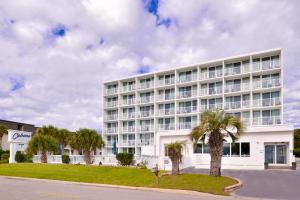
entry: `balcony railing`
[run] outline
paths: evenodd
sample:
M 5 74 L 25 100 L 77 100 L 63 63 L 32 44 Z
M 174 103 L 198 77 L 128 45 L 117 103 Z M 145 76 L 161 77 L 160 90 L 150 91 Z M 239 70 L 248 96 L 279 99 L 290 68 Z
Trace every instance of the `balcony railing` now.
M 222 109 L 223 108 L 223 104 L 221 103 L 216 103 L 214 104 L 209 104 L 208 107 L 209 110 L 213 110 Z M 201 108 L 203 110 L 207 110 L 207 106 L 206 105 L 202 105 Z
M 108 121 L 115 120 L 119 119 L 118 118 L 118 115 L 116 114 L 112 114 L 110 115 L 106 115 L 105 119 Z
M 168 124 L 159 124 L 158 128 L 160 131 L 165 130 L 174 130 L 175 128 L 175 127 L 174 123 L 170 123 Z
M 279 116 L 271 116 L 269 117 L 261 117 L 253 118 L 253 125 L 275 125 L 283 123 L 281 121 L 281 117 Z
M 184 123 L 179 123 L 178 125 L 178 129 L 191 129 L 196 126 L 196 123 L 192 122 L 188 122 Z
M 197 75 L 198 74 L 194 73 L 190 75 L 185 75 L 179 76 L 178 81 L 178 83 L 183 83 L 195 81 L 197 80 Z
M 229 102 L 225 102 L 225 109 L 235 109 L 248 108 L 250 107 L 250 103 L 249 100 L 245 100 L 243 101 Z
M 136 90 L 135 89 L 135 85 L 126 85 L 128 86 L 123 86 L 122 88 L 122 92 L 128 92 Z
M 157 81 L 157 85 L 158 87 L 161 86 L 166 86 L 175 84 L 175 78 L 168 78 L 166 79 L 162 79 Z
M 203 96 L 208 95 L 208 88 L 201 88 L 200 91 L 200 96 Z
M 250 118 L 246 117 L 248 118 L 244 117 L 240 120 L 244 123 L 243 124 L 247 126 L 250 125 Z
M 120 146 L 127 146 L 125 147 L 129 146 L 127 147 L 135 146 L 135 140 L 124 140 L 126 141 L 121 141 L 120 144 Z
M 175 93 L 169 93 L 171 94 L 166 94 L 158 95 L 157 97 L 157 101 L 172 100 L 176 99 L 175 98 Z
M 223 73 L 222 74 L 222 70 L 217 70 L 213 71 L 209 71 L 208 74 L 209 79 L 222 77 Z
M 200 75 L 200 80 L 204 80 L 208 79 L 208 72 L 201 72 Z
M 139 111 L 141 112 L 137 115 L 140 117 L 153 117 L 154 115 L 154 110 L 150 110 L 146 111 Z
M 151 125 L 145 125 L 139 126 L 137 127 L 137 131 L 146 132 L 154 131 L 154 125 L 153 124 Z
M 175 109 L 173 108 L 171 109 L 159 109 L 158 111 L 158 115 L 161 116 L 166 116 L 175 114 Z
M 222 93 L 222 87 L 216 87 L 212 88 L 209 88 L 209 95 L 220 94 Z
M 267 61 L 257 62 L 253 62 L 253 71 L 256 72 L 254 71 L 266 70 L 271 69 L 280 68 L 280 60 L 278 59 L 279 60 Z
M 148 82 L 140 83 L 139 89 L 147 89 L 155 87 L 154 86 L 154 81 L 152 81 Z
M 197 106 L 190 106 L 188 107 L 178 107 L 177 113 L 179 114 L 188 113 L 197 112 Z
M 150 95 L 152 96 L 142 97 L 139 99 L 139 103 L 153 103 L 154 101 L 154 95 Z
M 123 119 L 134 119 L 135 117 L 135 112 L 125 112 L 127 113 L 123 113 L 122 118 Z
M 123 127 L 122 131 L 125 132 L 135 132 L 135 126 L 127 126 Z
M 105 94 L 108 95 L 116 94 L 118 92 L 118 88 L 109 88 L 111 89 L 106 89 Z
M 253 89 L 269 88 L 276 87 L 280 86 L 280 79 L 265 79 L 267 80 L 255 81 L 253 83 Z
M 117 133 L 118 132 L 118 128 L 116 127 L 112 127 L 114 128 L 106 128 L 104 132 L 107 133 Z
M 154 143 L 154 139 L 148 139 L 150 140 L 144 139 L 146 140 L 137 140 L 136 142 L 138 147 L 139 146 L 147 146 L 155 144 Z
M 281 105 L 281 99 L 278 97 L 274 98 L 262 99 L 257 99 L 253 100 L 253 107 L 265 107 L 274 106 Z
M 106 102 L 106 107 L 109 108 L 113 108 L 118 106 L 118 102 L 116 101 L 109 101 L 111 102 Z
M 196 97 L 197 95 L 197 90 L 192 90 L 188 91 L 180 92 L 179 91 L 178 98 L 183 98 Z
M 135 98 L 131 98 L 133 99 L 127 99 L 123 100 L 123 105 L 131 105 L 135 104 Z
M 229 67 L 231 68 L 225 68 L 225 76 L 227 76 L 241 74 L 241 67 L 235 68 Z

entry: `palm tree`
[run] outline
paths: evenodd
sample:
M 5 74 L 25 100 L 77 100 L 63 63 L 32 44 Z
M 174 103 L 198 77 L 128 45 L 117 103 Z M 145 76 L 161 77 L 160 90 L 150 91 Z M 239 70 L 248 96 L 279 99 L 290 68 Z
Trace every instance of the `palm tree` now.
M 2 138 L 4 134 L 8 134 L 8 127 L 4 125 L 0 124 L 0 150 L 2 147 Z
M 182 159 L 182 154 L 181 154 L 183 147 L 183 143 L 181 142 L 174 142 L 176 143 L 171 143 L 167 145 L 167 151 L 168 155 L 171 160 L 172 164 L 172 174 L 179 174 L 179 164 L 181 163 Z
M 33 136 L 29 143 L 28 142 L 28 147 L 26 151 L 28 152 L 28 154 L 32 155 L 36 153 L 40 152 L 41 156 L 41 163 L 47 163 L 47 153 L 57 153 L 58 149 L 58 144 L 56 140 L 51 136 L 47 135 L 42 135 L 38 134 L 34 136 Z
M 194 127 L 190 134 L 190 136 L 195 146 L 201 139 L 204 143 L 206 137 L 207 137 L 210 150 L 211 161 L 210 164 L 210 176 L 221 176 L 221 162 L 223 151 L 223 143 L 226 137 L 231 138 L 233 142 L 238 139 L 239 135 L 245 130 L 243 124 L 237 117 L 225 114 L 224 110 L 218 110 L 216 111 L 206 111 L 202 114 L 199 126 Z
M 58 152 L 62 155 L 64 155 L 64 149 L 67 145 L 69 141 L 71 136 L 71 132 L 69 130 L 65 129 L 60 129 L 58 135 L 57 139 L 59 144 L 59 151 L 61 152 Z
M 78 150 L 79 151 L 83 151 L 84 155 L 84 159 L 87 165 L 91 164 L 92 163 L 91 159 L 91 155 L 92 151 L 98 149 L 96 148 L 100 148 L 104 147 L 104 142 L 101 136 L 101 135 L 98 134 L 96 130 L 89 129 L 83 128 L 84 129 L 79 129 L 76 133 L 71 136 L 70 142 L 70 146 L 74 149 Z

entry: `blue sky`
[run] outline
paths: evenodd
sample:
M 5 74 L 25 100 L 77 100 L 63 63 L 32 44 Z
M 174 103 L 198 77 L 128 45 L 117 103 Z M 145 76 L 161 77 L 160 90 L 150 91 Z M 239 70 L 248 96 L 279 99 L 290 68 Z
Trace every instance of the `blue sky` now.
M 103 80 L 116 79 L 135 74 L 165 69 L 246 53 L 279 47 L 283 49 L 284 75 L 284 99 L 285 103 L 284 112 L 286 122 L 300 127 L 300 62 L 299 58 L 300 38 L 299 1 L 283 1 L 233 0 L 224 1 L 192 0 L 188 1 L 174 0 L 112 0 L 108 1 L 88 0 L 54 0 L 50 1 L 30 0 L 19 1 L 15 0 L 1 0 L 0 5 L 0 43 L 1 47 L 0 56 L 0 118 L 4 119 L 22 121 L 39 125 L 50 124 L 75 130 L 80 127 L 85 127 L 101 129 L 102 113 L 101 84 Z

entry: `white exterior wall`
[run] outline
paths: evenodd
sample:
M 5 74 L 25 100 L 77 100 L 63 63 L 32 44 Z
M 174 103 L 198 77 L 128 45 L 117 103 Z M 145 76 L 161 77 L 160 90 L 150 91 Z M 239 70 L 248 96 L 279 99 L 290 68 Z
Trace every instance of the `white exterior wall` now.
M 242 119 L 247 121 L 247 133 L 240 137 L 240 141 L 245 142 L 250 142 L 251 156 L 243 158 L 229 157 L 223 157 L 223 166 L 226 168 L 245 168 L 262 169 L 264 166 L 264 142 L 288 142 L 289 146 L 289 150 L 293 149 L 293 128 L 283 125 L 283 83 L 282 70 L 283 66 L 281 49 L 267 50 L 269 51 L 258 52 L 192 65 L 153 73 L 143 74 L 122 79 L 105 82 L 103 86 L 103 138 L 106 140 L 108 136 L 115 136 L 119 138 L 116 146 L 120 152 L 127 148 L 133 148 L 137 155 L 154 156 L 158 157 L 160 167 L 165 168 L 164 160 L 169 158 L 164 158 L 164 145 L 176 141 L 185 141 L 186 143 L 183 154 L 185 155 L 183 166 L 191 165 L 201 167 L 209 167 L 209 155 L 193 155 L 193 146 L 187 135 L 192 129 L 183 129 L 179 128 L 179 118 L 184 117 L 193 116 L 197 117 L 197 123 L 200 119 L 201 113 L 205 110 L 201 106 L 201 100 L 205 99 L 222 98 L 222 109 L 229 113 L 236 113 L 249 112 L 249 119 L 241 117 Z M 275 91 L 280 92 L 280 103 L 269 106 L 254 106 L 253 94 L 258 93 L 266 93 Z M 279 74 L 279 85 L 265 88 L 255 88 L 254 77 L 260 76 L 260 83 L 262 86 L 262 75 Z M 225 109 L 226 103 L 226 97 L 240 96 L 242 101 L 244 93 L 250 96 L 249 106 L 245 107 Z M 225 65 L 229 63 L 241 62 L 249 59 L 249 71 L 245 71 L 241 64 L 241 74 L 226 75 Z M 264 110 L 280 110 L 278 118 L 271 117 L 271 125 L 262 125 L 262 118 L 257 118 L 253 116 L 253 111 L 260 111 L 261 117 Z M 216 83 L 217 82 L 223 82 L 221 93 L 215 94 L 203 94 L 201 88 L 202 84 Z M 197 106 L 196 110 L 188 113 L 178 113 L 179 102 L 197 100 Z M 209 67 L 222 66 L 222 76 L 211 78 L 203 78 L 202 69 L 206 68 L 208 73 Z M 168 103 L 175 103 L 175 111 L 173 114 L 166 116 L 159 115 L 159 104 L 165 104 Z M 168 117 L 174 118 L 174 130 L 160 130 L 158 121 L 162 118 Z M 262 69 L 262 58 L 267 57 L 276 56 L 280 56 L 279 63 L 269 69 Z M 226 91 L 225 86 L 226 80 L 240 79 L 242 87 L 241 91 Z M 138 134 L 143 133 L 154 133 L 154 139 L 153 144 L 147 145 L 140 145 L 138 139 Z M 161 100 L 158 94 L 160 90 L 170 89 L 168 88 L 175 88 L 175 98 L 171 100 Z M 191 97 L 185 98 L 179 97 L 179 88 L 186 86 L 196 86 L 196 90 Z M 144 132 L 139 130 L 139 121 L 149 119 L 154 120 L 153 130 Z M 149 105 L 154 106 L 154 115 L 149 117 L 143 118 L 140 116 L 139 107 Z M 165 86 L 158 80 L 160 75 L 174 74 L 175 83 Z M 195 69 L 197 73 L 193 74 L 191 80 L 182 82 L 179 79 L 179 73 Z M 141 104 L 140 95 L 142 92 L 154 92 L 153 101 Z M 135 116 L 129 119 L 122 116 L 124 108 L 131 107 L 135 109 Z M 135 143 L 127 144 L 122 143 L 122 137 L 129 134 L 135 134 Z M 132 131 L 124 131 L 122 122 L 134 121 L 136 128 Z M 142 88 L 140 81 L 146 78 L 153 78 L 154 82 L 149 88 Z M 135 95 L 135 99 L 133 105 L 124 105 L 123 97 L 127 95 Z M 134 80 L 135 85 L 131 91 L 124 90 L 123 83 L 127 83 Z M 113 132 L 109 132 L 106 128 L 109 123 L 117 123 L 117 130 Z M 115 106 L 107 106 L 106 101 L 114 96 L 118 99 Z M 103 151 L 103 155 L 107 155 L 112 154 L 112 145 L 107 143 L 106 147 Z M 256 58 L 260 58 L 260 70 L 255 70 L 253 62 Z M 111 119 L 107 112 L 113 110 L 117 110 L 117 116 Z M 244 88 L 243 82 L 243 78 L 249 78 L 249 88 Z M 108 92 L 108 86 L 117 85 L 117 87 L 112 93 Z M 288 154 L 288 164 L 290 165 L 294 155 L 290 152 Z M 278 128 L 282 131 L 279 132 L 273 128 Z

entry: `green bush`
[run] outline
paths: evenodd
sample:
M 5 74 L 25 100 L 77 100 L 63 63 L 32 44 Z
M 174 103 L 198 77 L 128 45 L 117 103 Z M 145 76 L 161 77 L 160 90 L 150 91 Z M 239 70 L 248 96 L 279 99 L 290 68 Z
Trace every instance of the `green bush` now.
M 7 163 L 9 163 L 9 154 L 7 153 L 2 153 L 1 157 L 0 164 Z
M 300 157 L 300 148 L 298 148 L 294 149 L 294 152 L 293 152 L 296 157 Z
M 26 155 L 20 151 L 17 151 L 15 155 L 15 161 L 19 163 L 27 162 L 26 161 Z
M 120 162 L 118 163 L 124 166 L 129 165 L 131 165 L 133 161 L 133 154 L 129 153 L 118 153 L 116 156 L 116 159 Z
M 1 149 L 0 147 L 0 160 L 3 153 L 4 154 L 5 153 L 10 154 L 9 150 L 5 150 L 7 151 Z
M 70 159 L 69 155 L 62 155 L 62 163 L 69 164 L 70 163 Z

